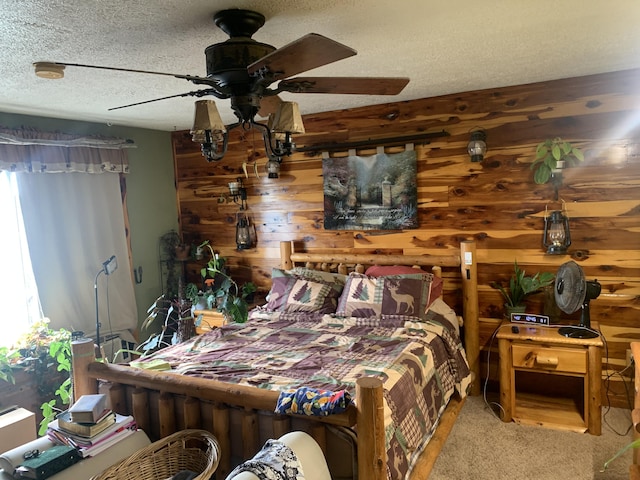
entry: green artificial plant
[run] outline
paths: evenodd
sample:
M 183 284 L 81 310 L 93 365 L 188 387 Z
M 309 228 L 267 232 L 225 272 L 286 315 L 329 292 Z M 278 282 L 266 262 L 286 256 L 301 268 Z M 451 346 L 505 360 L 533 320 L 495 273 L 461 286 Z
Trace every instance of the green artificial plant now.
M 551 285 L 555 279 L 555 275 L 550 272 L 539 272 L 532 276 L 526 276 L 526 272 L 518 266 L 517 261 L 514 261 L 514 272 L 509 281 L 509 287 L 507 288 L 496 282 L 492 282 L 491 286 L 498 289 L 505 300 L 505 305 L 510 307 L 522 306 L 526 297 L 539 291 L 545 287 Z
M 563 140 L 559 137 L 543 141 L 536 147 L 536 157 L 530 168 L 534 171 L 534 180 L 536 184 L 544 184 L 554 177 L 554 173 L 565 167 L 565 162 L 568 166 L 584 160 L 583 152 L 578 148 Z

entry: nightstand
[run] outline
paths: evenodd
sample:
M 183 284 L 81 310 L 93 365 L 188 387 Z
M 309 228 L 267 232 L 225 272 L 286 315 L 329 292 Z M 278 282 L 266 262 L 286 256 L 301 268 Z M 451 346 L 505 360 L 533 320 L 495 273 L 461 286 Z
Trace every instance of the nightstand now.
M 210 310 L 194 310 L 194 318 L 198 318 L 202 314 L 200 325 L 196 326 L 196 334 L 200 335 L 214 329 L 226 324 L 226 320 L 221 312 L 212 309 Z
M 601 364 L 603 343 L 600 337 L 588 339 L 568 338 L 559 334 L 557 327 L 543 327 L 508 323 L 501 326 L 497 335 L 500 361 L 500 399 L 503 410 L 503 422 L 509 422 L 513 420 L 519 423 L 590 433 L 594 435 L 601 435 Z M 518 332 L 511 331 L 514 324 L 518 327 Z M 592 322 L 592 328 L 598 329 L 597 323 Z

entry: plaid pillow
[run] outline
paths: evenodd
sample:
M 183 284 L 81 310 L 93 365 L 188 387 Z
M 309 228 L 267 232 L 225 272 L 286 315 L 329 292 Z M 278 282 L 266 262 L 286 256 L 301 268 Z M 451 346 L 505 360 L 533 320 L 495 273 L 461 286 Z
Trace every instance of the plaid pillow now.
M 274 268 L 272 272 L 272 286 L 268 296 L 268 302 L 265 308 L 270 311 L 279 311 L 287 313 L 301 312 L 326 313 L 335 313 L 337 301 L 343 288 L 335 283 L 320 280 L 316 281 L 291 274 L 283 270 Z

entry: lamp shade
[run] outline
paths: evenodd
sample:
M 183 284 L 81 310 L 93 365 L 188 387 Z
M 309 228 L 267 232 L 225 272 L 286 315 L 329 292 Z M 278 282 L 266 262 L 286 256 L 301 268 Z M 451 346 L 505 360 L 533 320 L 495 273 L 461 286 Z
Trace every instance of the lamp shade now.
M 276 116 L 276 113 L 271 113 L 268 118 L 267 123 L 267 127 L 270 132 L 271 130 L 272 136 L 273 138 L 278 141 L 285 141 L 286 137 L 286 134 L 281 132 L 277 132 L 273 130 L 273 128 Z
M 302 120 L 298 104 L 295 102 L 282 101 L 279 105 L 273 119 L 272 130 L 275 133 L 282 133 L 301 134 L 305 133 L 305 129 Z
M 195 113 L 193 127 L 190 133 L 194 136 L 199 135 L 204 136 L 206 131 L 217 133 L 217 134 L 226 132 L 226 127 L 223 122 L 213 100 L 197 100 L 195 103 Z

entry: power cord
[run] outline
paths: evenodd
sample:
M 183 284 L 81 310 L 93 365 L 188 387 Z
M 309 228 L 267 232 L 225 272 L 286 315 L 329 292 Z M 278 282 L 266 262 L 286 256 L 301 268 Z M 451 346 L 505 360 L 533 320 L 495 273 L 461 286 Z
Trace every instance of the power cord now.
M 619 432 L 608 422 L 607 417 L 611 409 L 610 392 L 610 383 L 611 379 L 614 375 L 618 375 L 622 381 L 625 390 L 625 394 L 630 412 L 634 407 L 631 405 L 629 387 L 623 373 L 634 365 L 634 359 L 627 365 L 622 371 L 613 371 L 607 374 L 604 381 L 605 389 L 605 395 L 607 402 L 603 416 L 603 421 L 611 430 L 615 434 L 619 436 L 626 436 L 633 427 L 633 423 L 630 419 L 629 425 L 623 433 Z M 608 344 L 606 339 L 600 330 L 600 334 L 603 341 L 605 352 L 605 357 L 607 365 L 609 364 L 608 348 Z
M 487 395 L 489 376 L 490 378 L 491 357 L 494 341 L 501 328 L 506 327 L 512 327 L 510 323 L 501 322 L 495 329 L 490 337 L 489 348 L 487 354 L 487 366 L 486 375 L 483 387 L 483 400 L 489 409 L 492 415 L 501 420 L 503 419 L 495 412 L 498 410 L 504 414 L 504 408 L 498 401 L 489 401 Z M 610 389 L 610 380 L 612 376 L 619 375 L 623 383 L 625 390 L 625 395 L 629 404 L 629 410 L 633 408 L 630 403 L 629 390 L 627 382 L 622 374 L 634 365 L 634 358 L 632 362 L 622 370 L 613 372 L 607 375 L 604 382 L 607 401 L 607 405 L 603 414 L 603 422 L 617 435 L 622 436 L 626 436 L 633 427 L 632 421 L 623 434 L 614 429 L 607 420 L 607 416 L 611 409 L 611 404 L 609 395 Z M 608 350 L 608 344 L 604 335 L 601 331 L 586 327 L 578 327 L 597 334 L 602 338 L 605 351 L 605 357 L 607 364 L 609 363 Z
M 498 419 L 498 420 L 502 420 L 501 416 L 496 413 L 496 409 L 500 411 L 504 416 L 504 409 L 500 403 L 495 401 L 489 401 L 487 395 L 488 383 L 490 375 L 491 359 L 491 354 L 493 346 L 494 341 L 497 335 L 501 328 L 506 327 L 511 325 L 507 323 L 501 322 L 495 329 L 490 338 L 489 347 L 487 354 L 487 371 L 483 388 L 483 400 L 489 409 L 492 415 Z

